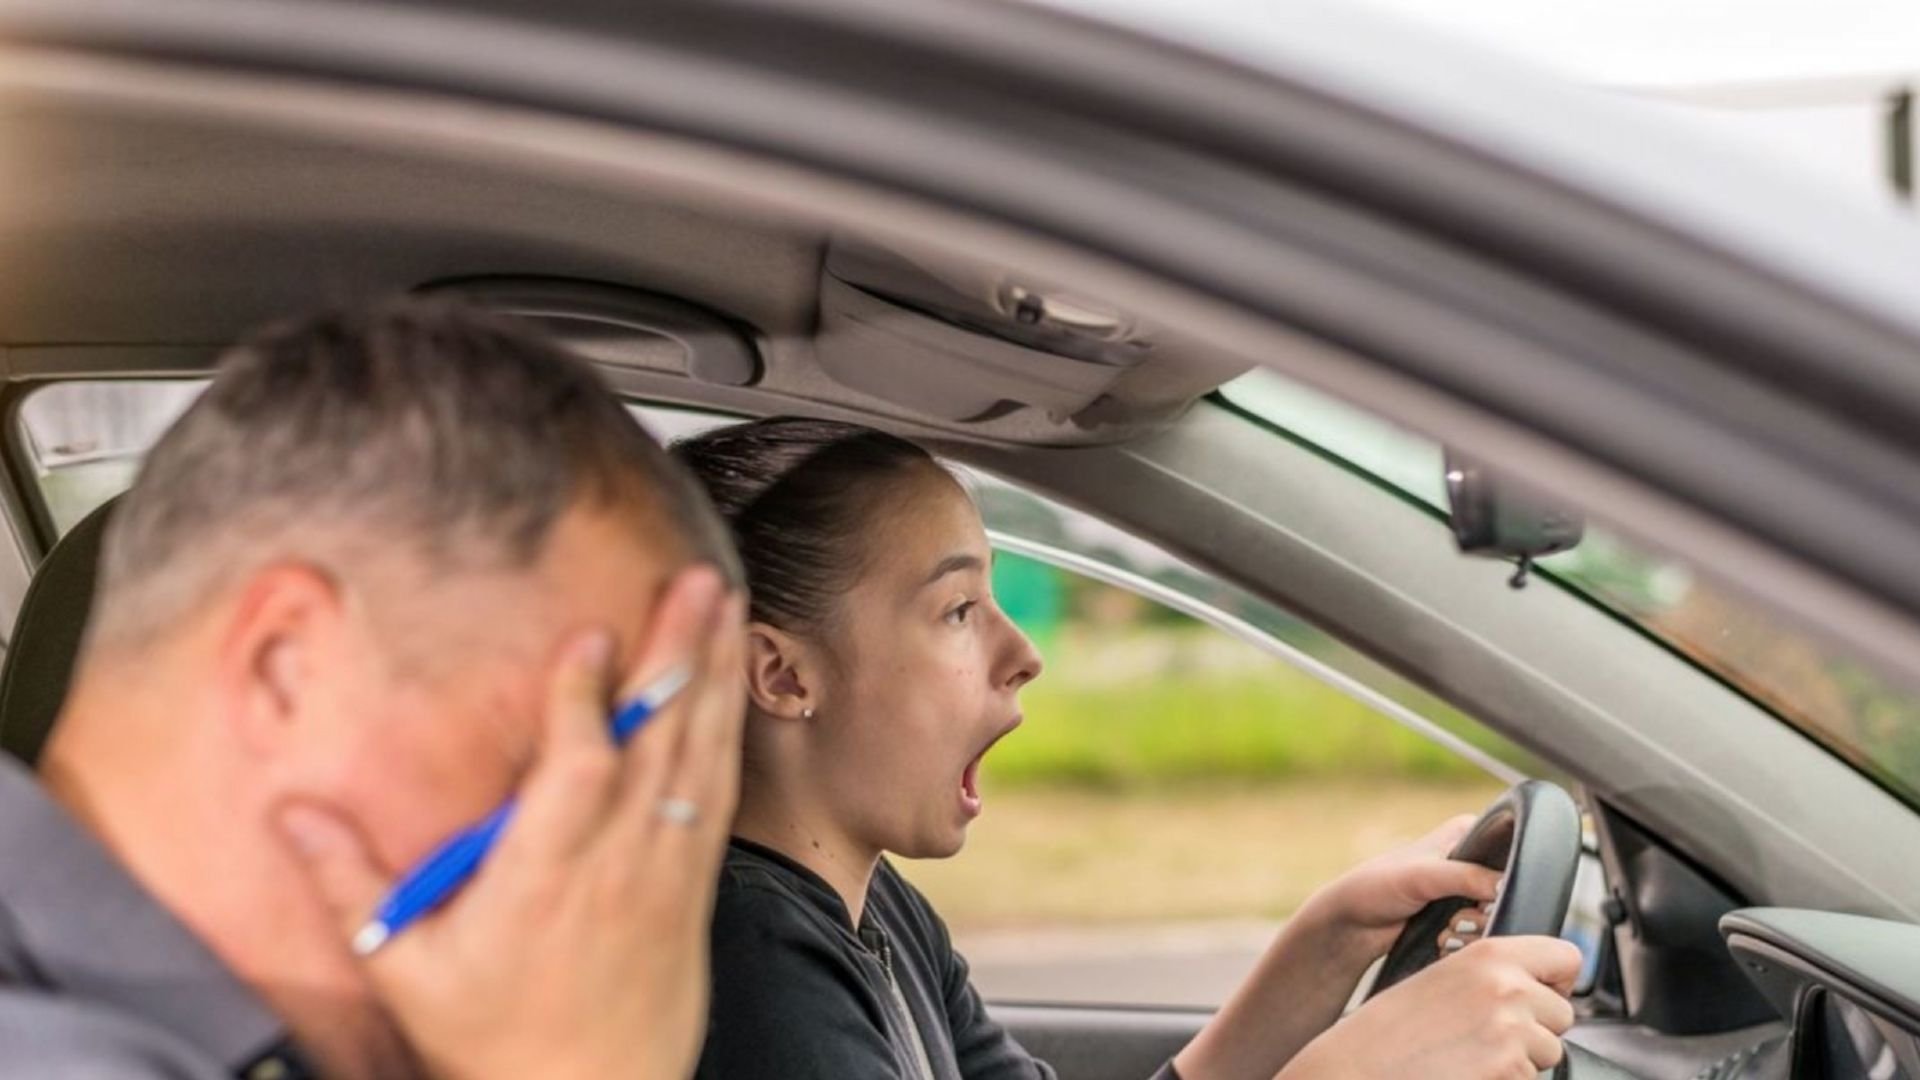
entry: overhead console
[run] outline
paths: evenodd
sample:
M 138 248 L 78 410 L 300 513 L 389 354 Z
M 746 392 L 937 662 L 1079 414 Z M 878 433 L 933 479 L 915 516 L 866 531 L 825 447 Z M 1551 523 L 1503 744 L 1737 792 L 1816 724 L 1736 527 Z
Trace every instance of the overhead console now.
M 830 244 L 822 278 L 816 354 L 821 370 L 840 385 L 944 422 L 961 423 L 991 420 L 1025 408 L 1041 410 L 1054 422 L 1089 427 L 1108 422 L 1136 422 L 1170 414 L 1250 365 L 1227 363 L 1177 347 L 1175 335 L 1146 326 L 1116 308 L 1051 285 L 1021 280 L 989 267 L 905 255 L 841 237 Z M 1154 363 L 1176 354 L 1179 364 Z

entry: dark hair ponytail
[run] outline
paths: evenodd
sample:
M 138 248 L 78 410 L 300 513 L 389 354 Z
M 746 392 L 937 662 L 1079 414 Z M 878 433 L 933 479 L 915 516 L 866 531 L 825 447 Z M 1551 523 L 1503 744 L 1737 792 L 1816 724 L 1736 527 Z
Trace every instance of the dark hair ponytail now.
M 745 570 L 750 593 L 750 618 L 797 632 L 819 627 L 834 613 L 837 600 L 856 580 L 867 552 L 871 518 L 901 480 L 917 470 L 940 467 L 922 447 L 875 429 L 840 422 L 789 417 L 768 419 L 716 429 L 672 444 L 669 451 L 706 487 L 712 503 L 729 526 Z

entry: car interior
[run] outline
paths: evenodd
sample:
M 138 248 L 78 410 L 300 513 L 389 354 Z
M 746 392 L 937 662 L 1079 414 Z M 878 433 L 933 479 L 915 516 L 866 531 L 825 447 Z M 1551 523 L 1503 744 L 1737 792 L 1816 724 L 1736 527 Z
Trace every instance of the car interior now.
M 9 255 L 0 311 L 8 541 L 0 545 L 0 617 L 11 624 L 0 685 L 0 747 L 30 762 L 56 716 L 85 620 L 107 504 L 63 532 L 37 497 L 32 456 L 12 418 L 35 390 L 63 380 L 201 378 L 224 346 L 258 325 L 324 305 L 408 292 L 445 294 L 532 319 L 590 357 L 624 398 L 746 417 L 797 413 L 857 420 L 924 441 L 940 453 L 1092 514 L 1299 615 L 1563 769 L 1579 783 L 1550 852 L 1522 855 L 1522 839 L 1545 845 L 1554 808 L 1511 807 L 1484 857 L 1517 875 L 1538 861 L 1544 923 L 1558 923 L 1586 839 L 1606 871 L 1608 936 L 1600 980 L 1583 999 L 1567 1076 L 1792 1076 L 1920 1075 L 1920 862 L 1887 854 L 1920 848 L 1916 810 L 1728 683 L 1573 592 L 1546 584 L 1515 590 L 1508 562 L 1463 556 L 1447 521 L 1219 395 L 1222 384 L 1282 357 L 1303 371 L 1336 345 L 1281 325 L 1255 325 L 1206 299 L 974 218 L 674 137 L 348 87 L 290 87 L 78 61 L 14 72 L 0 97 L 0 249 Z M 1004 1003 L 997 1011 L 1026 1045 L 1069 1077 L 1146 1076 L 1201 1026 L 1203 1012 Z

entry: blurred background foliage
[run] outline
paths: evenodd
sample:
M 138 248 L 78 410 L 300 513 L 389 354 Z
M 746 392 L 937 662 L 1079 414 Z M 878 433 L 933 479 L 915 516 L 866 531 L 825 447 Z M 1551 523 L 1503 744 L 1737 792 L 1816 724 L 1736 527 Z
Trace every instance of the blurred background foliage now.
M 1057 786 L 1111 790 L 1245 783 L 1300 777 L 1409 778 L 1479 782 L 1487 776 L 1477 765 L 1300 670 L 1176 611 L 1111 586 L 1003 551 L 996 559 L 993 584 L 1003 607 L 1035 638 L 1048 665 L 1043 677 L 1022 693 L 1028 724 L 989 754 L 985 770 L 991 782 L 1022 788 Z M 1398 683 L 1393 697 L 1474 744 L 1530 772 L 1542 767 L 1510 743 L 1408 684 Z M 1306 624 L 1280 619 L 1265 605 L 1246 605 L 1253 610 L 1234 612 L 1304 652 L 1338 667 L 1355 664 L 1345 652 Z

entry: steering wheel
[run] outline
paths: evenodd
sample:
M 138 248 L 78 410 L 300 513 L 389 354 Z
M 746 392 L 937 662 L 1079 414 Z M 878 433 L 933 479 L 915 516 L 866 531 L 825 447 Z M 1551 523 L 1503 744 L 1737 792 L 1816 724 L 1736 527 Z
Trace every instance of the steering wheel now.
M 1481 817 L 1449 857 L 1504 871 L 1504 883 L 1489 920 L 1487 935 L 1558 935 L 1567 912 L 1582 849 L 1581 817 L 1573 799 L 1562 787 L 1532 779 L 1507 790 Z M 1474 905 L 1468 898 L 1449 898 L 1433 902 L 1409 920 L 1388 954 L 1368 995 L 1369 999 L 1437 961 L 1441 956 L 1439 941 L 1460 911 Z

